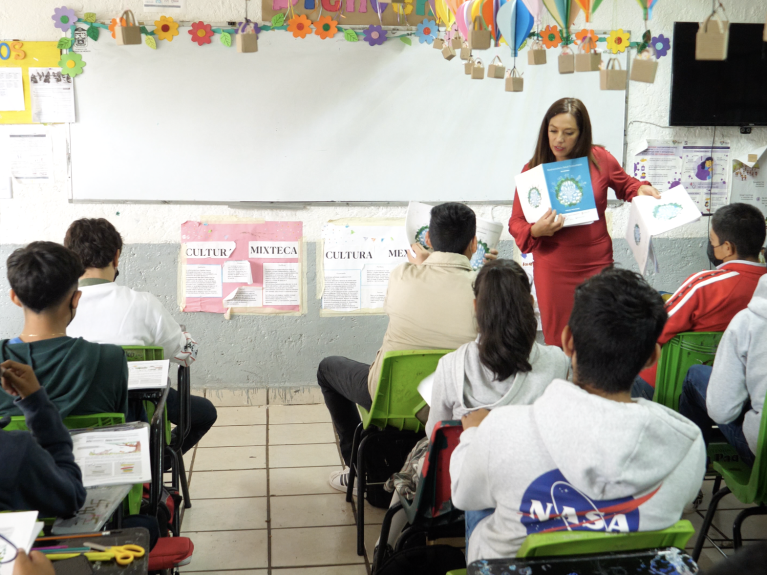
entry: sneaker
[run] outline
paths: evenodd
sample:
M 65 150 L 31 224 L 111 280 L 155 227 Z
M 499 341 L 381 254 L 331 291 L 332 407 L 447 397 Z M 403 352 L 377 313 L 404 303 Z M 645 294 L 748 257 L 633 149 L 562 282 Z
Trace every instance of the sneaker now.
M 701 489 L 698 494 L 693 501 L 685 505 L 683 512 L 685 515 L 689 514 L 694 513 L 702 502 L 704 496 Z
M 347 492 L 349 477 L 349 467 L 344 467 L 344 469 L 340 471 L 335 471 L 330 474 L 329 481 L 330 486 L 335 489 L 344 493 Z M 357 482 L 355 478 L 355 484 L 352 495 L 357 496 Z

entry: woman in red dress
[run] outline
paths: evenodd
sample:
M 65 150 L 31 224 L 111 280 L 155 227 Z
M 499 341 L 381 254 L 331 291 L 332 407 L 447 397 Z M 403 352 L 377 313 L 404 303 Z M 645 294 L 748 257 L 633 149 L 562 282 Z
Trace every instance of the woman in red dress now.
M 575 287 L 613 262 L 613 247 L 605 221 L 608 187 L 613 189 L 620 200 L 631 201 L 636 195 L 649 195 L 660 199 L 659 192 L 652 186 L 629 176 L 614 157 L 603 147 L 593 145 L 591 125 L 587 110 L 580 100 L 573 98 L 564 98 L 555 102 L 548 110 L 542 122 L 534 155 L 524 168 L 523 172 L 542 164 L 588 156 L 593 191 L 599 219 L 593 224 L 563 228 L 565 218 L 551 209 L 533 225 L 526 221 L 516 190 L 509 230 L 523 254 L 533 252 L 534 279 L 545 341 L 549 345 L 561 346 L 561 334 L 569 319 L 573 304 Z

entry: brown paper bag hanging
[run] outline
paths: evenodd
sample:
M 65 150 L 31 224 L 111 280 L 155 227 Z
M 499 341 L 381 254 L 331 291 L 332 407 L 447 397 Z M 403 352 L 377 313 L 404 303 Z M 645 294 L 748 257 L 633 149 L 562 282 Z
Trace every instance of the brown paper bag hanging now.
M 116 42 L 119 45 L 134 45 L 141 44 L 141 30 L 139 26 L 137 26 L 135 18 L 131 10 L 127 10 L 123 12 L 122 16 L 116 19 L 117 24 L 114 29 Z M 122 20 L 124 20 L 126 24 L 125 26 L 120 25 Z
M 468 43 L 469 42 L 464 41 L 462 46 L 460 50 L 460 58 L 463 60 L 470 60 L 472 51 Z
M 440 38 L 436 38 L 433 42 L 432 45 L 434 49 L 442 50 L 444 48 L 445 44 L 444 40 Z
M 491 33 L 484 19 L 481 15 L 477 15 L 474 19 L 472 27 L 469 30 L 469 44 L 473 50 L 483 50 L 490 49 L 492 44 Z
M 452 60 L 455 56 L 456 58 L 456 52 L 454 48 L 449 44 L 447 44 L 443 47 L 442 52 L 443 56 L 447 61 Z
M 236 44 L 237 52 L 242 53 L 252 53 L 258 51 L 258 37 L 255 32 L 254 25 L 251 21 L 241 29 L 239 27 L 236 36 Z
M 558 58 L 558 66 L 560 74 L 568 74 L 573 73 L 575 69 L 574 56 L 569 47 L 570 46 L 564 46 L 561 54 Z
M 511 69 L 506 71 L 505 87 L 505 91 L 510 92 L 522 92 L 524 87 L 524 81 L 517 69 L 515 67 Z
M 729 36 L 729 22 L 722 6 L 724 21 L 717 11 L 711 14 L 704 22 L 700 24 L 699 29 L 696 35 L 696 47 L 695 56 L 696 60 L 719 61 L 727 60 Z
M 593 46 L 594 43 L 590 39 L 582 42 L 579 47 L 579 52 L 575 56 L 575 72 L 582 72 L 599 71 L 601 63 L 601 55 L 597 53 Z
M 636 81 L 648 83 L 654 83 L 658 64 L 654 56 L 654 51 L 648 49 L 637 55 L 632 62 L 630 78 L 632 81 Z
M 610 58 L 606 66 L 600 70 L 600 90 L 626 90 L 627 72 L 622 68 L 618 58 Z
M 484 79 L 485 75 L 485 70 L 483 64 L 481 60 L 477 58 L 474 62 L 471 73 L 471 79 Z
M 455 50 L 459 50 L 462 48 L 463 42 L 462 38 L 461 38 L 460 34 L 457 34 L 451 39 L 450 44 Z
M 528 65 L 542 65 L 547 63 L 546 55 L 546 51 L 541 41 L 537 40 L 532 43 L 528 52 Z
M 473 57 L 472 57 L 464 64 L 465 74 L 467 75 L 471 75 L 472 73 L 472 69 L 474 65 L 475 61 Z
M 488 78 L 503 79 L 505 74 L 506 70 L 499 56 L 497 54 L 489 66 L 488 65 L 487 76 Z

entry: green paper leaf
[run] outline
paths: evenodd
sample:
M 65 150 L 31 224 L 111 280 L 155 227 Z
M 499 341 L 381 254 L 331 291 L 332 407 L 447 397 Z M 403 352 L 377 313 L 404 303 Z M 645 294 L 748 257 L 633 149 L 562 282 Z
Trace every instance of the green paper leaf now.
M 156 41 L 154 37 L 150 35 L 147 35 L 145 39 L 145 44 L 152 49 L 156 49 L 157 45 Z
M 88 30 L 87 31 L 87 36 L 91 39 L 95 41 L 99 40 L 99 30 L 97 27 L 93 26 L 89 26 Z
M 64 38 L 59 39 L 58 43 L 57 44 L 57 49 L 62 50 L 71 48 L 72 44 L 72 40 L 73 39 L 64 37 Z
M 232 39 L 230 34 L 225 32 L 222 32 L 220 36 L 220 40 L 223 45 L 227 47 L 231 47 L 232 43 Z
M 281 13 L 277 14 L 272 18 L 271 23 L 273 27 L 278 27 L 283 25 L 284 23 L 285 15 Z
M 348 29 L 344 29 L 344 37 L 346 41 L 351 42 L 357 42 L 359 39 L 357 34 L 354 30 Z
M 89 13 L 85 13 L 83 18 L 86 22 L 91 23 L 95 23 L 96 21 L 96 14 L 91 12 L 87 12 Z
M 412 42 L 409 36 L 400 36 L 399 38 L 404 44 L 408 45 L 412 45 Z
M 141 29 L 141 33 L 148 36 L 148 35 L 152 35 L 151 34 L 147 28 L 145 27 L 147 26 L 141 26 L 140 29 Z

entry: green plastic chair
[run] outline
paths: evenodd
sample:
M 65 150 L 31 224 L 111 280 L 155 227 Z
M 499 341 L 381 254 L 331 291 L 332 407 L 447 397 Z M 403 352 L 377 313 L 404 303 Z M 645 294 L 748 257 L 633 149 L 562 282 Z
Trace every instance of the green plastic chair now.
M 722 332 L 685 332 L 677 335 L 664 345 L 658 365 L 655 391 L 653 401 L 677 411 L 684 380 L 689 368 L 694 365 L 712 365 L 722 336 Z
M 98 413 L 100 414 L 69 416 L 63 419 L 64 426 L 70 429 L 78 429 L 95 428 L 125 423 L 125 417 L 123 413 Z M 28 430 L 24 416 L 11 416 L 11 422 L 4 429 L 8 431 L 12 431 L 17 430 L 24 431 Z
M 742 546 L 741 525 L 748 516 L 767 514 L 767 452 L 767 410 L 762 410 L 755 461 L 752 467 L 739 460 L 733 461 L 716 461 L 713 465 L 716 472 L 720 474 L 725 484 L 724 488 L 718 490 L 713 496 L 700 531 L 692 557 L 697 561 L 699 557 L 719 503 L 724 496 L 731 493 L 743 504 L 757 505 L 742 510 L 736 517 L 733 523 L 733 543 L 736 550 Z

